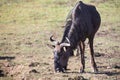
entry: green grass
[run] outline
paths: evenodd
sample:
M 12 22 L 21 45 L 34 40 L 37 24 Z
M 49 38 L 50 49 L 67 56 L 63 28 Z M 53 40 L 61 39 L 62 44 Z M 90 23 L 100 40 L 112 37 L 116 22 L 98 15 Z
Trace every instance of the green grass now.
M 103 22 L 109 23 L 107 22 L 112 23 L 119 22 L 120 21 L 119 17 L 120 17 L 119 11 L 120 13 L 120 6 L 118 5 L 120 2 L 119 0 L 116 0 L 116 2 L 113 0 L 111 0 L 108 2 L 103 3 L 98 6 L 99 9 L 98 9 L 102 15 L 101 14 L 102 19 L 102 23 Z

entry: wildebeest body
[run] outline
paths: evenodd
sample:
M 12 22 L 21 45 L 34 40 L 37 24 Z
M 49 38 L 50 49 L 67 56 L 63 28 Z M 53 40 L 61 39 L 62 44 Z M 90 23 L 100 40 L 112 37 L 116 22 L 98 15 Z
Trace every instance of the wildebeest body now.
M 100 15 L 99 14 L 95 7 L 92 5 L 85 4 L 82 2 L 80 0 L 70 12 L 67 18 L 66 22 L 65 29 L 61 42 L 55 45 L 54 56 L 58 56 L 56 57 L 54 57 L 54 65 L 56 65 L 59 67 L 55 67 L 55 71 L 57 69 L 60 71 L 64 71 L 60 69 L 65 68 L 66 68 L 70 53 L 73 53 L 73 50 L 77 48 L 75 47 L 79 46 L 80 51 L 81 55 L 81 65 L 82 65 L 80 69 L 80 72 L 84 72 L 85 64 L 84 54 L 85 46 L 84 41 L 85 41 L 87 37 L 89 41 L 90 52 L 91 54 L 91 63 L 95 73 L 96 72 L 98 71 L 97 68 L 94 58 L 94 55 L 93 42 L 95 34 L 97 31 L 100 25 L 101 21 Z M 50 38 L 51 41 L 55 41 L 56 40 L 52 40 L 52 35 Z M 59 46 L 58 48 L 56 47 Z M 63 49 L 65 48 L 66 50 Z M 68 41 L 68 45 L 67 43 Z M 57 58 L 58 57 L 60 58 Z
M 72 46 L 70 46 L 74 49 L 76 48 L 78 43 L 80 42 L 78 41 L 85 41 L 87 37 L 88 38 L 94 36 L 98 29 L 100 25 L 100 20 L 101 22 L 100 17 L 99 13 L 95 10 L 97 9 L 92 5 L 85 4 L 80 1 L 80 3 L 79 1 L 69 14 L 69 16 L 67 18 L 66 22 L 65 29 L 61 43 L 64 42 L 65 42 L 66 38 L 65 40 L 65 37 L 68 37 L 70 41 Z

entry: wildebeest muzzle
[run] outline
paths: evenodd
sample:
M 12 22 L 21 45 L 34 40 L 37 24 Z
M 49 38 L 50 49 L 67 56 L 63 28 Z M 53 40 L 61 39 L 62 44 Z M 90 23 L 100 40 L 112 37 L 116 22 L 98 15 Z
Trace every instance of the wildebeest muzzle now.
M 54 66 L 55 72 L 64 72 L 64 70 L 61 64 L 60 63 L 60 56 L 61 58 L 62 54 L 60 54 L 55 51 L 54 54 Z

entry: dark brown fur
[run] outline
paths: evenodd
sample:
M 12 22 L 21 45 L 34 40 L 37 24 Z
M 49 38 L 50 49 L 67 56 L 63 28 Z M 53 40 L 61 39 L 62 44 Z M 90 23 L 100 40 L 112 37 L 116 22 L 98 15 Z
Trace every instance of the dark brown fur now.
M 97 31 L 100 25 L 101 21 L 100 15 L 99 14 L 95 7 L 91 5 L 84 4 L 83 2 L 79 1 L 75 6 L 70 12 L 68 17 L 67 18 L 66 22 L 65 29 L 63 36 L 63 37 L 60 44 L 65 43 L 67 42 L 66 37 L 68 38 L 70 42 L 70 46 L 64 47 L 68 50 L 66 52 L 62 49 L 61 48 L 61 53 L 64 52 L 64 53 L 69 55 L 69 53 L 70 53 L 79 46 L 80 51 L 81 55 L 81 65 L 82 65 L 80 69 L 80 72 L 84 72 L 85 66 L 84 54 L 85 46 L 84 41 L 85 41 L 87 37 L 89 41 L 90 52 L 91 54 L 91 62 L 94 72 L 97 72 L 98 70 L 94 59 L 94 55 L 93 42 L 95 34 Z M 64 63 L 64 59 L 60 58 L 63 60 L 59 62 L 61 63 L 60 64 Z M 68 56 L 67 58 L 69 58 Z

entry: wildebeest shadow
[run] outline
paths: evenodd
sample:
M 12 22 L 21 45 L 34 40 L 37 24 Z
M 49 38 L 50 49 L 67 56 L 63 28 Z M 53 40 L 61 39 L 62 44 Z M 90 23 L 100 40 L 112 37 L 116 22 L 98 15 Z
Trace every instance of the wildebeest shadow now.
M 0 56 L 0 60 L 8 60 L 9 61 L 15 59 L 15 57 L 13 56 Z M 1 68 L 3 65 L 0 61 L 0 77 L 3 77 L 7 75 L 4 73 L 4 70 L 1 69 Z
M 13 56 L 0 56 L 0 60 L 12 60 L 16 58 Z
M 105 72 L 106 75 L 111 76 L 116 75 L 120 75 L 120 72 Z
M 0 70 L 0 77 L 4 77 L 5 75 L 3 71 L 4 70 Z
M 120 75 L 120 72 L 116 72 L 108 71 L 105 71 L 96 73 L 92 72 L 88 72 L 86 73 L 97 74 L 106 74 L 108 76 Z
M 98 75 L 96 74 L 106 74 L 108 76 L 120 75 L 120 72 L 107 71 L 97 72 L 99 73 L 89 72 L 85 72 L 83 73 L 77 72 L 71 71 L 73 72 L 66 72 L 64 73 L 70 74 L 71 73 L 78 74 L 82 74 L 87 73 L 94 74 Z
M 80 72 L 73 71 L 71 72 L 66 71 L 66 72 L 63 73 L 69 74 L 73 73 L 76 74 L 80 74 Z

